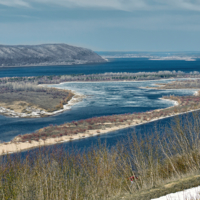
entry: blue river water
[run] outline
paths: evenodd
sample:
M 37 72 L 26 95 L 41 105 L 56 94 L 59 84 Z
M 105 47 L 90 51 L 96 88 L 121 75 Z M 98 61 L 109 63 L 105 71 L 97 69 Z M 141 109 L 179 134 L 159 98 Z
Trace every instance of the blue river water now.
M 0 77 L 12 77 L 19 76 L 17 77 L 28 76 L 34 76 L 53 75 L 76 74 L 84 73 L 85 74 L 93 74 L 109 72 L 150 72 L 166 70 L 173 71 L 173 70 L 180 71 L 188 72 L 195 71 L 200 71 L 200 59 L 193 62 L 190 62 L 178 60 L 170 61 L 171 60 L 166 61 L 162 61 L 150 60 L 143 58 L 121 58 L 117 59 L 109 59 L 109 62 L 102 63 L 96 64 L 74 65 L 70 66 L 59 66 L 37 67 L 20 67 L 4 68 L 0 68 Z
M 20 134 L 31 133 L 43 127 L 49 126 L 50 124 L 57 125 L 76 120 L 86 119 L 91 117 L 138 112 L 143 112 L 156 109 L 169 107 L 173 105 L 172 102 L 160 100 L 163 95 L 192 95 L 195 90 L 163 90 L 145 89 L 140 87 L 151 86 L 156 83 L 168 82 L 170 80 L 163 80 L 161 81 L 129 82 L 115 82 L 93 83 L 65 83 L 57 85 L 53 85 L 54 87 L 71 89 L 79 93 L 87 95 L 87 98 L 77 104 L 67 111 L 58 115 L 45 118 L 25 119 L 13 118 L 2 116 L 0 114 L 0 140 L 4 141 L 8 141 Z M 91 65 L 68 66 L 34 67 L 6 68 L 0 69 L 0 77 L 29 76 L 72 74 L 84 73 L 86 74 L 93 73 L 116 72 L 134 72 L 143 71 L 180 70 L 185 72 L 196 71 L 200 71 L 200 61 L 189 62 L 183 61 L 150 61 L 146 59 L 114 59 L 106 63 Z M 159 121 L 125 129 L 102 135 L 98 137 L 93 137 L 66 143 L 64 144 L 66 148 L 74 146 L 78 148 L 88 147 L 92 144 L 97 144 L 99 138 L 103 143 L 106 139 L 108 145 L 115 145 L 120 140 L 130 134 L 135 129 L 138 133 L 142 130 L 148 130 L 153 132 L 154 128 L 163 125 L 168 124 L 171 119 L 167 118 Z

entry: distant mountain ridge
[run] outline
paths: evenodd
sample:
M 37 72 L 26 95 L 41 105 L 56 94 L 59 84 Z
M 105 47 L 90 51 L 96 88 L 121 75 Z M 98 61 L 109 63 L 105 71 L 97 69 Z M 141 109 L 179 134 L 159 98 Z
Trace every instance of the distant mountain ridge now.
M 62 65 L 66 65 L 79 64 L 92 63 L 105 62 L 105 60 L 100 56 L 94 52 L 92 50 L 80 47 L 77 47 L 65 44 L 43 44 L 39 45 L 0 45 L 0 67 L 6 67 L 29 66 L 39 66 Z

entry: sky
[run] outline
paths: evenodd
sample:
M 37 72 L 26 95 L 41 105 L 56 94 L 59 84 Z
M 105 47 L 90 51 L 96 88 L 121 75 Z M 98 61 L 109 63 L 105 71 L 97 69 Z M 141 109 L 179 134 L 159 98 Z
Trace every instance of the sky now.
M 85 47 L 97 51 L 200 51 L 200 0 L 0 0 L 0 44 L 10 45 L 23 44 L 65 43 L 77 46 Z

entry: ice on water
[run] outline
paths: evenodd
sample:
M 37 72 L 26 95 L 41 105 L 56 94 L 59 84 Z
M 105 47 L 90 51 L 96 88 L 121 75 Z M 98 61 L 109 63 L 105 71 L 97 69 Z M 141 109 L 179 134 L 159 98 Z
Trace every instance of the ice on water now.
M 149 107 L 150 109 L 156 107 L 163 107 L 161 108 L 169 107 L 174 105 L 174 103 L 170 101 L 160 100 L 160 94 L 165 95 L 175 94 L 178 95 L 193 95 L 196 90 L 161 90 L 147 89 L 143 87 L 155 85 L 157 83 L 164 83 L 169 81 L 164 80 L 162 81 L 153 81 L 135 82 L 89 82 L 85 83 L 83 82 L 63 83 L 55 86 L 55 87 L 70 89 L 89 96 L 90 97 L 83 101 L 88 105 L 97 106 L 97 107 L 110 106 L 114 105 L 120 107 Z

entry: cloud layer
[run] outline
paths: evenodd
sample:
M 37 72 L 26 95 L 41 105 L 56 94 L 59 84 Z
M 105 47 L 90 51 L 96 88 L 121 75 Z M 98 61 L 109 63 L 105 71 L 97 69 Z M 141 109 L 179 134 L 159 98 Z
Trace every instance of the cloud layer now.
M 31 5 L 23 0 L 0 0 L 0 5 L 9 6 L 22 6 L 25 7 L 23 6 L 28 7 Z
M 132 10 L 151 10 L 172 9 L 176 9 L 193 10 L 200 11 L 200 1 L 198 0 L 167 0 L 100 0 L 102 1 L 96 0 L 44 0 L 0 0 L 0 4 L 2 5 L 11 6 L 27 6 L 31 7 L 34 3 L 38 3 L 48 5 L 52 5 L 52 4 L 61 6 L 70 7 L 82 7 L 99 8 L 123 10 L 131 11 Z

